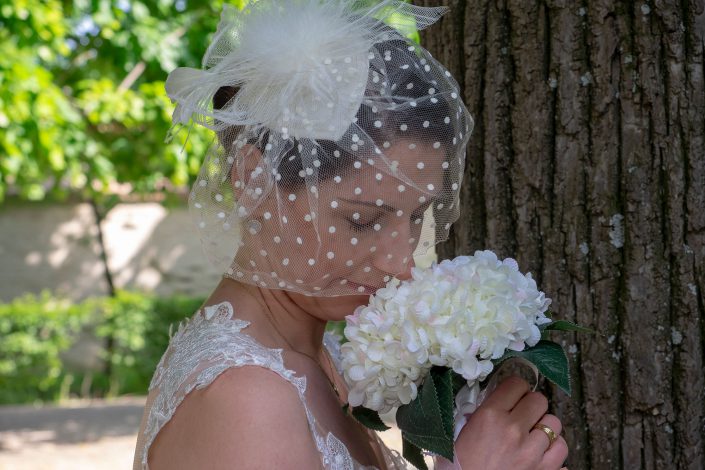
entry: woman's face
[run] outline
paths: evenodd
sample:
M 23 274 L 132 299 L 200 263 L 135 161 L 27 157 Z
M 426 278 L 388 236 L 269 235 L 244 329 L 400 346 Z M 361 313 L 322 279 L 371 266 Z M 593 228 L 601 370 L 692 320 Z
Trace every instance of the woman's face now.
M 245 233 L 244 247 L 257 247 L 237 254 L 239 263 L 262 272 L 270 270 L 283 286 L 301 284 L 315 291 L 336 289 L 342 293 L 350 292 L 351 302 L 366 303 L 367 297 L 383 286 L 392 277 L 407 278 L 413 265 L 413 254 L 418 244 L 433 245 L 433 230 L 421 241 L 424 214 L 443 184 L 441 165 L 445 160 L 444 151 L 429 144 L 401 140 L 383 152 L 400 175 L 406 175 L 416 188 L 372 164 L 357 162 L 342 174 L 321 182 L 317 199 L 305 186 L 295 192 L 272 193 L 257 210 L 257 217 L 264 222 L 256 235 Z M 276 207 L 283 207 L 278 221 Z

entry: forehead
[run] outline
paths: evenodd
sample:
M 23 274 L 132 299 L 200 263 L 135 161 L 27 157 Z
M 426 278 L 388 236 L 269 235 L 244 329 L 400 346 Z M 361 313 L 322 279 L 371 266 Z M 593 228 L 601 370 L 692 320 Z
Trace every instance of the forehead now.
M 336 176 L 330 189 L 333 195 L 363 201 L 374 201 L 378 199 L 393 201 L 410 201 L 418 203 L 417 199 L 423 196 L 428 200 L 437 195 L 443 187 L 446 156 L 442 146 L 431 143 L 423 143 L 410 140 L 400 140 L 383 150 L 383 156 L 367 159 L 363 158 L 357 161 L 341 175 Z

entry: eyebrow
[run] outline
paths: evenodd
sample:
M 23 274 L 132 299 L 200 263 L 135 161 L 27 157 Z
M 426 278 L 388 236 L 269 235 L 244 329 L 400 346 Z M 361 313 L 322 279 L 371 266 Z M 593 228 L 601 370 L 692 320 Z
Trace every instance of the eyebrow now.
M 343 198 L 338 198 L 341 200 L 349 203 L 358 204 L 366 206 L 373 207 L 379 209 L 383 209 L 389 212 L 395 212 L 398 210 L 393 207 L 386 204 L 379 205 L 375 202 L 362 201 L 354 200 Z

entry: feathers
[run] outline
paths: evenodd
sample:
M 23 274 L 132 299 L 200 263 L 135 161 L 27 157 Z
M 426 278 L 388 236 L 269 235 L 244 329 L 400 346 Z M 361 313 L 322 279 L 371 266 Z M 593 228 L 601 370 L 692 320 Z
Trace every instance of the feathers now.
M 241 12 L 230 6 L 225 5 L 217 32 L 203 59 L 203 70 L 179 67 L 169 75 L 166 85 L 167 95 L 178 104 L 173 119 L 175 123 L 186 123 L 191 116 L 197 123 L 216 130 L 229 126 L 263 126 L 281 134 L 283 138 L 339 139 L 353 121 L 364 96 L 369 74 L 370 48 L 377 42 L 390 37 L 389 29 L 384 30 L 379 20 L 401 14 L 414 17 L 419 29 L 434 23 L 446 10 L 442 8 L 428 8 L 416 7 L 397 0 L 385 0 L 371 6 L 361 7 L 362 2 L 351 0 L 258 0 Z M 240 91 L 221 109 L 212 109 L 212 98 L 221 86 L 236 86 Z

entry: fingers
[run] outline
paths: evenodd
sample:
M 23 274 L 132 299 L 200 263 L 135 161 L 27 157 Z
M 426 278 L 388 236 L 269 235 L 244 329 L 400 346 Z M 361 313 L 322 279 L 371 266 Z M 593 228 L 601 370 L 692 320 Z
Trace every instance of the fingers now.
M 530 429 L 527 445 L 532 448 L 532 449 L 542 453 L 547 452 L 550 443 L 549 438 L 546 432 L 540 429 Z M 550 414 L 546 414 L 535 424 L 542 424 L 547 426 L 554 431 L 557 436 L 562 432 L 562 425 L 560 421 L 556 416 Z M 554 445 L 559 441 L 557 440 L 552 444 Z
M 565 440 L 561 435 L 557 439 L 544 454 L 541 462 L 537 470 L 554 470 L 561 467 L 565 461 L 568 455 L 568 447 Z M 562 467 L 562 469 L 566 469 L 566 467 Z
M 548 409 L 548 400 L 544 395 L 538 392 L 530 392 L 522 397 L 510 413 L 512 420 L 522 424 L 523 430 L 530 433 L 532 428 L 544 415 Z M 561 431 L 556 431 L 557 434 Z
M 530 389 L 529 383 L 518 377 L 514 376 L 510 376 L 502 382 L 496 388 L 483 403 L 482 406 L 493 407 L 507 411 L 512 410 L 519 401 Z

